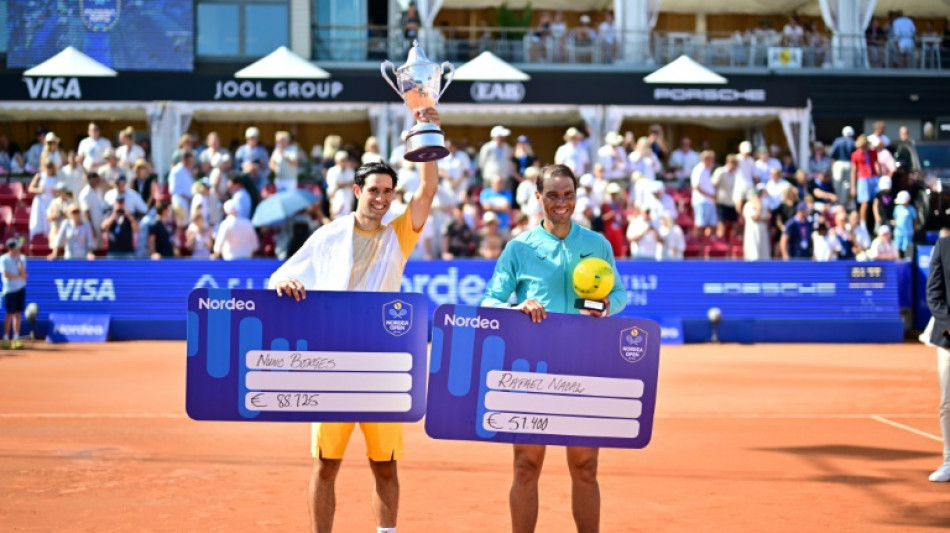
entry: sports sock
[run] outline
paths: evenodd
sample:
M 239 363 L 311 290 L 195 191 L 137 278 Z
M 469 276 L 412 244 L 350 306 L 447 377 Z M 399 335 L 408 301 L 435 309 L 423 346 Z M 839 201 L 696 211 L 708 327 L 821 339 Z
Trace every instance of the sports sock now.
M 377 533 L 396 533 L 396 528 L 394 527 L 390 528 L 382 527 L 377 527 Z

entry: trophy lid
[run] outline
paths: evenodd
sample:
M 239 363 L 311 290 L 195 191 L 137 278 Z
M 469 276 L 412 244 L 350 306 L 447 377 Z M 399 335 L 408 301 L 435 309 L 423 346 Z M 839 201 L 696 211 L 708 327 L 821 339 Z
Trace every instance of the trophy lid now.
M 407 61 L 401 68 L 420 66 L 427 66 L 435 63 L 429 60 L 424 51 L 417 40 L 413 40 L 412 47 L 409 51 Z

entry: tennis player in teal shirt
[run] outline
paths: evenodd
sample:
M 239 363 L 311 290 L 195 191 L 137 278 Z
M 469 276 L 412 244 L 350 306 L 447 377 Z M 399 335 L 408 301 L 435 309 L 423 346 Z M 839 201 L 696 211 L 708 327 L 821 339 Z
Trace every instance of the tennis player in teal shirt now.
M 533 322 L 540 323 L 549 312 L 580 313 L 600 317 L 619 313 L 626 305 L 627 297 L 617 269 L 610 244 L 602 235 L 580 226 L 571 220 L 576 201 L 577 180 L 570 168 L 563 165 L 549 165 L 543 169 L 537 183 L 537 198 L 542 206 L 543 218 L 541 225 L 520 235 L 508 243 L 497 262 L 482 305 L 489 307 L 513 307 L 530 316 Z M 513 533 L 531 533 L 535 531 L 538 514 L 538 483 L 546 451 L 546 446 L 514 444 L 514 477 L 509 497 Z M 578 532 L 595 533 L 599 531 L 600 513 L 600 497 L 597 477 L 599 448 L 567 447 L 567 460 L 572 480 L 572 509 Z M 611 265 L 616 283 L 605 300 L 606 308 L 603 312 L 574 309 L 574 302 L 577 297 L 573 289 L 572 276 L 575 266 L 587 257 L 599 257 Z M 517 303 L 508 304 L 513 293 Z

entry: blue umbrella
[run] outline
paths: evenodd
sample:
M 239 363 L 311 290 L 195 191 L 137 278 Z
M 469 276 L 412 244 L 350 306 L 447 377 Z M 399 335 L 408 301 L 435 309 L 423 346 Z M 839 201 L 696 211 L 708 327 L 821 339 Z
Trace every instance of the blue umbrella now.
M 253 225 L 259 227 L 279 224 L 296 213 L 308 207 L 319 200 L 316 195 L 306 190 L 298 189 L 294 190 L 279 192 L 265 199 L 257 206 L 252 219 Z

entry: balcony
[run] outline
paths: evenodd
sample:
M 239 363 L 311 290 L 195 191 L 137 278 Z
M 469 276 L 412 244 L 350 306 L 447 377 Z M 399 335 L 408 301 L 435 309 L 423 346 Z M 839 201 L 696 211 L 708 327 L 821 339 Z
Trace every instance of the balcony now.
M 688 32 L 656 31 L 649 33 L 617 33 L 612 36 L 597 35 L 595 31 L 572 31 L 563 36 L 538 35 L 529 28 L 471 27 L 442 26 L 428 32 L 422 30 L 418 38 L 430 59 L 441 61 L 448 60 L 459 66 L 487 49 L 508 62 L 523 65 L 554 65 L 569 68 L 573 65 L 594 65 L 649 68 L 661 66 L 684 54 L 712 68 L 743 69 L 786 69 L 927 71 L 930 75 L 940 70 L 950 71 L 950 53 L 939 36 L 918 36 L 914 49 L 901 52 L 895 41 L 867 45 L 864 35 L 841 36 L 836 45 L 830 35 L 813 35 L 807 42 L 795 43 L 783 42 L 782 34 L 752 31 L 726 33 L 720 32 L 692 33 Z M 374 62 L 389 59 L 398 65 L 405 58 L 411 43 L 400 28 L 381 26 L 314 26 L 314 59 L 319 62 Z

